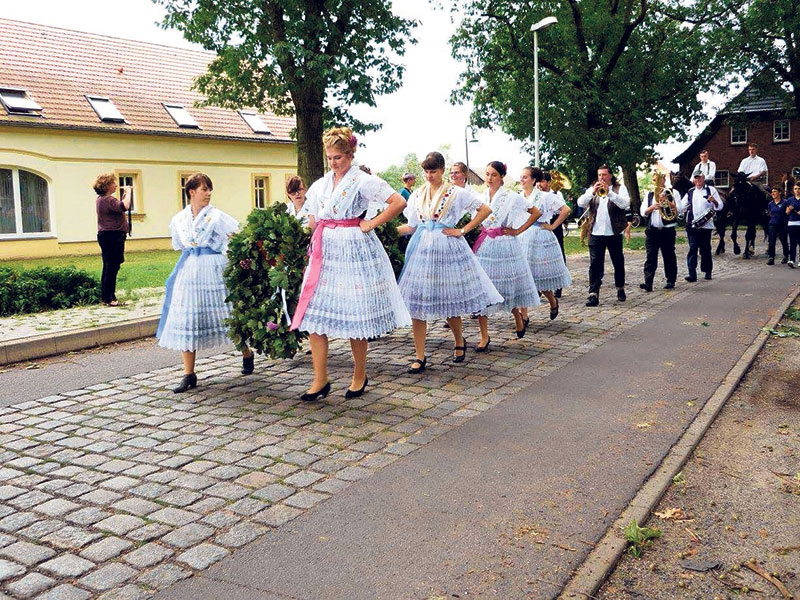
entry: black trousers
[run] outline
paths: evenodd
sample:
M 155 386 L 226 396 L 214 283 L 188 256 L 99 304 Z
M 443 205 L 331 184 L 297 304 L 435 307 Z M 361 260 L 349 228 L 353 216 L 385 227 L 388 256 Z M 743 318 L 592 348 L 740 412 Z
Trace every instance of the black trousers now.
M 676 227 L 662 228 L 648 227 L 645 232 L 646 236 L 646 259 L 644 265 L 644 283 L 651 287 L 658 267 L 659 250 L 663 258 L 665 277 L 668 282 L 674 283 L 677 278 L 677 260 L 675 251 Z
M 800 245 L 800 226 L 787 226 L 790 254 L 790 259 L 795 265 L 796 263 L 798 245 Z
M 687 256 L 687 265 L 689 276 L 695 278 L 697 277 L 698 251 L 700 255 L 700 270 L 710 276 L 713 268 L 713 261 L 711 249 L 711 229 L 700 229 L 692 227 L 686 227 L 687 235 L 689 246 L 689 250 Z
M 768 257 L 775 259 L 776 241 L 780 241 L 783 253 L 783 257 L 788 257 L 788 226 L 781 224 L 776 225 L 770 224 L 768 227 Z
M 614 268 L 614 279 L 616 288 L 623 288 L 625 284 L 625 271 L 623 249 L 623 234 L 618 234 L 609 236 L 597 235 L 591 235 L 588 243 L 590 256 L 589 279 L 589 294 L 598 294 L 603 280 L 605 264 L 605 253 L 607 249 Z
M 97 233 L 97 239 L 100 246 L 103 264 L 101 278 L 101 298 L 102 302 L 106 303 L 116 300 L 115 292 L 117 276 L 120 266 L 124 261 L 124 250 L 126 233 L 121 231 L 102 231 Z
M 564 246 L 564 225 L 562 224 L 555 228 L 553 231 L 559 243 L 564 261 L 566 265 L 566 256 Z M 551 224 L 560 216 L 556 213 L 551 220 Z

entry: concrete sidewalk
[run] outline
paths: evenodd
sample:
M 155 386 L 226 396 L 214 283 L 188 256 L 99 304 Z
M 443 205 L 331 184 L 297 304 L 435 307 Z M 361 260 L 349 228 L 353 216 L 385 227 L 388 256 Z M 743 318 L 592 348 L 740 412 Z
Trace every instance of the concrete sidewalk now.
M 558 370 L 363 481 L 356 484 L 200 574 L 161 593 L 158 598 L 174 600 L 209 598 L 275 599 L 434 598 L 457 597 L 504 598 L 553 598 L 652 472 L 799 279 L 795 271 L 756 266 L 748 272 L 699 285 L 681 299 Z

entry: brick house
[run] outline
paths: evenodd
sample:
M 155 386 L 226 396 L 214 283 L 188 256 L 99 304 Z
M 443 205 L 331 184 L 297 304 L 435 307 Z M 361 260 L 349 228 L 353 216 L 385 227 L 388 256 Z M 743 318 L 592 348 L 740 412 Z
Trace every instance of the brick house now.
M 699 160 L 699 153 L 704 148 L 709 151 L 709 158 L 716 163 L 717 170 L 714 184 L 722 190 L 728 189 L 732 184 L 732 177 L 737 170 L 741 160 L 748 155 L 747 144 L 753 142 L 758 143 L 758 155 L 764 158 L 769 169 L 767 183 L 771 185 L 780 184 L 783 173 L 790 172 L 795 179 L 800 179 L 800 120 L 794 118 L 792 102 L 788 93 L 783 97 L 762 94 L 751 85 L 725 106 L 692 144 L 673 160 L 680 165 L 679 173 L 688 177 Z

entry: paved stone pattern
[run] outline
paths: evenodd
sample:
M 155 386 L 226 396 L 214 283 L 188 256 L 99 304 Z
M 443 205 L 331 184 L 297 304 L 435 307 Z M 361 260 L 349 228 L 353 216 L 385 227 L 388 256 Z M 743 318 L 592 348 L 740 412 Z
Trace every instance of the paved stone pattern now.
M 617 303 L 613 287 L 606 284 L 599 309 L 584 308 L 587 260 L 570 259 L 575 282 L 561 301 L 561 316 L 550 322 L 546 305 L 532 311 L 532 324 L 525 339 L 517 340 L 510 315 L 491 320 L 492 352 L 477 355 L 473 349 L 478 340 L 477 324 L 467 318 L 468 361 L 458 365 L 451 363 L 452 337 L 440 322 L 429 327 L 429 369 L 420 377 L 405 374 L 413 348 L 410 331 L 401 331 L 370 344 L 368 392 L 360 398 L 345 401 L 343 391 L 349 382 L 351 365 L 347 342 L 331 343 L 330 364 L 334 392 L 322 403 L 306 405 L 297 400 L 311 379 L 311 360 L 305 353 L 285 362 L 257 358 L 255 375 L 242 378 L 236 353 L 224 353 L 198 361 L 199 388 L 179 397 L 170 391 L 180 378 L 179 355 L 175 366 L 0 409 L 0 594 L 39 598 L 144 598 L 218 561 L 385 466 L 405 456 L 572 361 L 700 287 L 714 282 L 679 283 L 676 290 L 645 293 L 638 289 L 643 253 L 627 254 L 629 301 Z M 715 278 L 745 272 L 755 264 L 730 257 L 716 261 Z
M 9 341 L 66 331 L 96 327 L 126 320 L 159 315 L 163 304 L 163 288 L 142 288 L 135 291 L 135 295 L 129 296 L 120 292 L 120 300 L 126 304 L 120 307 L 108 307 L 102 304 L 23 315 L 16 315 L 0 318 L 0 342 Z

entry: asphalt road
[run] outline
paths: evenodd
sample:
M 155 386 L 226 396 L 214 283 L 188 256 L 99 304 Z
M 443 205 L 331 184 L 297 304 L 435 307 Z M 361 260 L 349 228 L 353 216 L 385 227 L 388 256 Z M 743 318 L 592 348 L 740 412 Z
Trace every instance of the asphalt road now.
M 58 356 L 0 368 L 0 407 L 35 399 L 149 371 L 182 364 L 180 353 L 158 347 L 154 338 L 142 340 Z M 222 347 L 207 353 L 199 352 L 199 358 L 211 353 L 218 354 L 226 349 Z M 33 364 L 38 368 L 27 368 Z
M 764 269 L 739 276 L 716 280 L 590 352 L 565 369 L 556 372 L 341 493 L 214 566 L 156 596 L 164 600 L 195 600 L 199 598 L 261 599 L 460 598 L 553 598 L 653 471 L 797 282 L 796 272 Z

